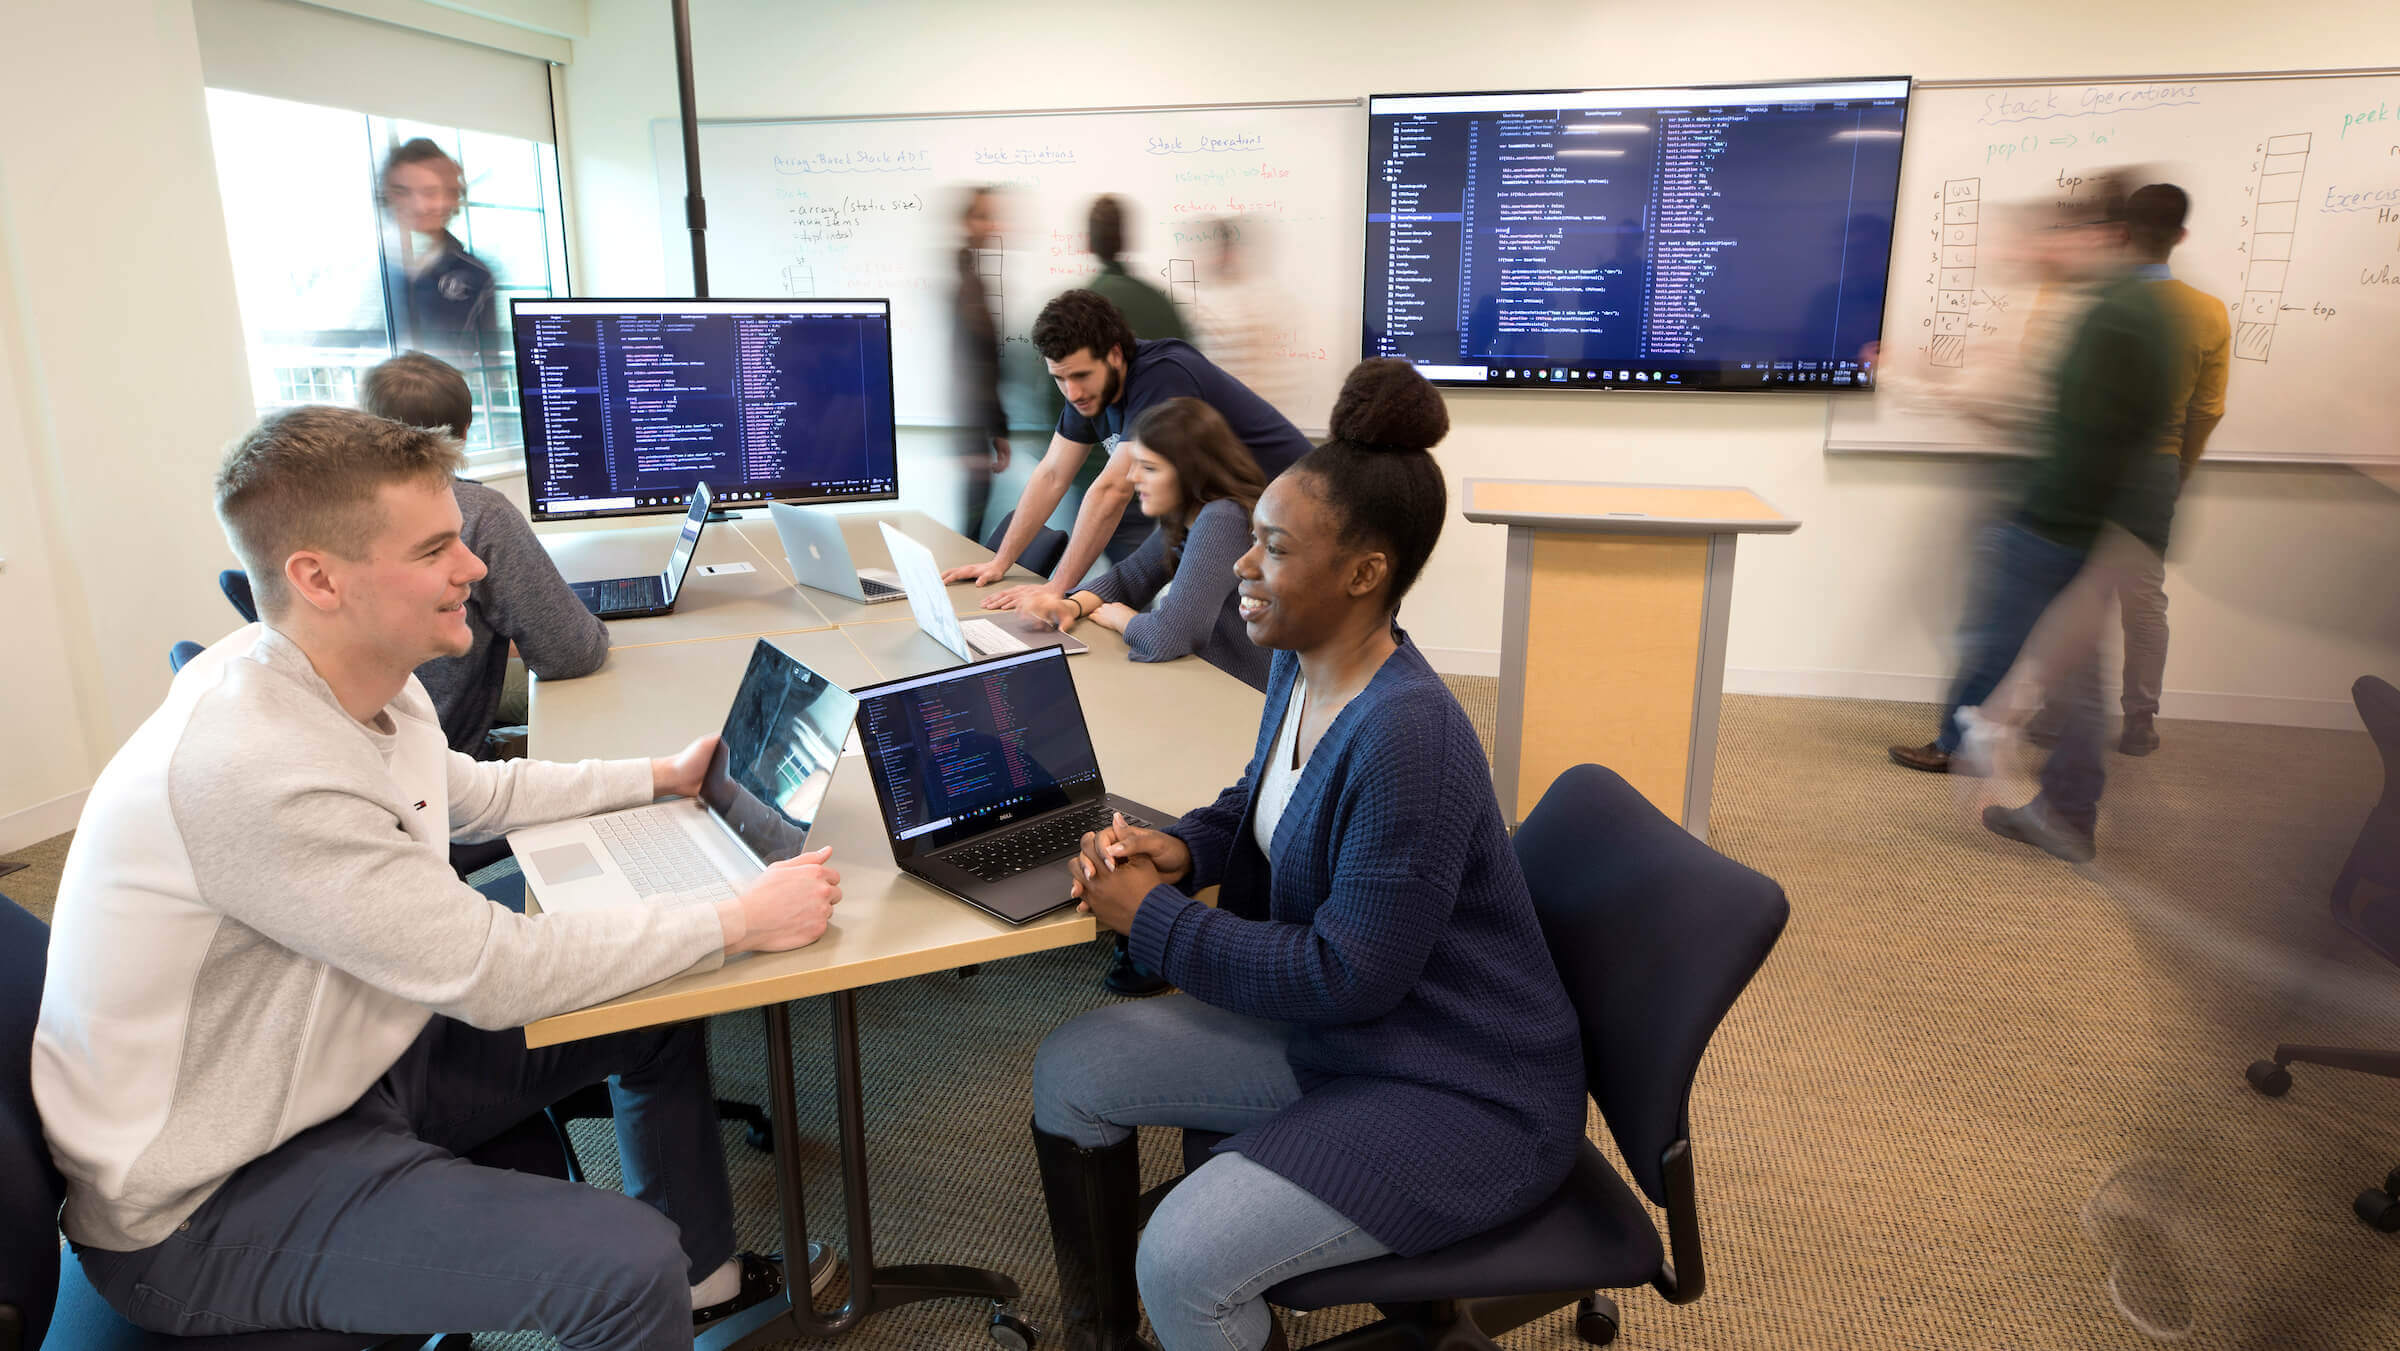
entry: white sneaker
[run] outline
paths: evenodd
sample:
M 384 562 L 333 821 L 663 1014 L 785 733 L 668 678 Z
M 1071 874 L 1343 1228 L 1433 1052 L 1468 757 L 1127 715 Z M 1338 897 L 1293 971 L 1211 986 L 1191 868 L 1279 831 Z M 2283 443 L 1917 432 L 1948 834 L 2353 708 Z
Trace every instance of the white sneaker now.
M 1968 706 L 1959 708 L 1954 716 L 1961 733 L 1959 745 L 1952 755 L 1951 774 L 1989 778 L 1997 769 L 2001 751 L 2010 736 L 2009 729 L 2002 724 L 1982 717 L 1976 707 Z

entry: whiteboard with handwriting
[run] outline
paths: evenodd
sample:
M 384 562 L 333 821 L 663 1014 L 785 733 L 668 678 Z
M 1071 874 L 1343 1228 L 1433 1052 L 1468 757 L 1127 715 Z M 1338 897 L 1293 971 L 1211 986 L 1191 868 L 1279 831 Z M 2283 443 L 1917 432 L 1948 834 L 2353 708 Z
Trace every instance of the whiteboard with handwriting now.
M 904 424 L 939 425 L 955 421 L 948 390 L 961 187 L 995 183 L 1011 189 L 1002 247 L 980 258 L 1003 337 L 1012 421 L 1029 428 L 1040 419 L 1043 371 L 1028 334 L 1042 306 L 1061 291 L 1083 285 L 1098 268 L 1084 247 L 1086 210 L 1096 193 L 1115 192 L 1129 204 L 1126 269 L 1170 294 L 1191 326 L 1211 297 L 1216 221 L 1250 231 L 1271 271 L 1254 290 L 1276 296 L 1271 359 L 1286 415 L 1303 427 L 1321 427 L 1359 349 L 1366 119 L 1356 102 L 1330 104 L 702 124 L 700 135 L 711 291 L 716 297 L 889 297 L 893 305 L 897 413 Z M 653 134 L 669 280 L 688 291 L 690 271 L 680 127 L 662 119 Z
M 2004 251 L 2013 207 L 2071 205 L 2100 169 L 2132 164 L 2191 193 L 2188 239 L 2170 257 L 2172 274 L 2224 302 L 2235 332 L 2226 417 L 2210 443 L 2210 458 L 2311 462 L 2400 461 L 2400 72 L 2298 76 L 2183 77 L 2074 83 L 1918 85 L 1909 115 L 1878 391 L 1869 397 L 1832 401 L 1829 449 L 1977 450 L 1991 446 L 1991 436 L 1942 410 L 1942 386 L 1975 379 L 1979 367 L 2008 360 L 2038 299 L 2033 282 L 2012 274 Z

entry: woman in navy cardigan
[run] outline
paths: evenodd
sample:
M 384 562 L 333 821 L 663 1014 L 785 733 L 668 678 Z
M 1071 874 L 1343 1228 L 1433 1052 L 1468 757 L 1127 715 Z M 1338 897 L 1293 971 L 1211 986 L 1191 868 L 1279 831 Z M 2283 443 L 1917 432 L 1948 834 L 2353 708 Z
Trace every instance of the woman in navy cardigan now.
M 1020 610 L 1066 631 L 1085 618 L 1125 636 L 1131 660 L 1159 663 L 1194 654 L 1259 690 L 1266 687 L 1270 653 L 1251 642 L 1237 607 L 1235 562 L 1250 546 L 1250 512 L 1266 483 L 1258 464 L 1221 415 L 1199 398 L 1179 397 L 1153 405 L 1136 419 L 1124 447 L 1142 513 L 1159 524 L 1138 550 L 1098 579 L 1064 597 L 1032 592 L 1018 602 Z M 1166 981 L 1134 960 L 1121 933 L 1102 983 L 1120 995 L 1149 995 L 1168 988 Z
M 1268 1347 L 1275 1326 L 1261 1292 L 1285 1278 L 1386 1253 L 1426 1253 L 1519 1216 L 1562 1182 L 1583 1129 L 1584 1089 L 1577 1024 L 1546 949 L 1491 788 L 1490 768 L 1468 718 L 1393 617 L 1437 540 L 1447 509 L 1442 477 L 1428 450 L 1448 429 L 1441 397 L 1404 362 L 1371 360 L 1353 371 L 1332 414 L 1333 438 L 1271 483 L 1253 511 L 1254 545 L 1237 563 L 1241 614 L 1251 640 L 1275 652 L 1256 753 L 1239 783 L 1162 833 L 1119 826 L 1086 840 L 1075 883 L 1086 908 L 1184 993 L 1100 1009 L 1064 1024 L 1041 1046 L 1034 1072 L 1034 1135 L 1055 1243 L 1070 1350 L 1138 1348 L 1139 1295 L 1166 1350 Z M 1197 1127 L 1231 1134 L 1152 1216 L 1135 1254 L 1136 1125 Z M 1218 885 L 1214 910 L 1192 896 Z

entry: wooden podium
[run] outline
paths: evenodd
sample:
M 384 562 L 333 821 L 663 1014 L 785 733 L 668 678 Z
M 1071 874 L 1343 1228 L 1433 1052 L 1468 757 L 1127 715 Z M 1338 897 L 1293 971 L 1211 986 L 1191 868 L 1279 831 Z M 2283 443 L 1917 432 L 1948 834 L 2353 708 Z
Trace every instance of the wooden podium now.
M 1737 538 L 1740 533 L 1789 533 L 1801 525 L 1745 488 L 1468 478 L 1464 483 L 1465 519 L 1509 527 L 1494 776 L 1500 806 L 1513 827 L 1565 769 L 1587 761 L 1611 768 L 1696 836 L 1706 840 Z

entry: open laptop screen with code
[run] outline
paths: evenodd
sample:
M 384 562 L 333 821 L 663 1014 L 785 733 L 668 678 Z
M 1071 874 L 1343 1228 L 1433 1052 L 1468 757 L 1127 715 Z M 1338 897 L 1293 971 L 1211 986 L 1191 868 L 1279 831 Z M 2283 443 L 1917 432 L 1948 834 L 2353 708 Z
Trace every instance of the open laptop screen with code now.
M 1104 795 L 1098 764 L 1063 650 L 1045 648 L 860 690 L 860 727 L 881 809 L 894 842 L 918 854 L 1014 820 Z

